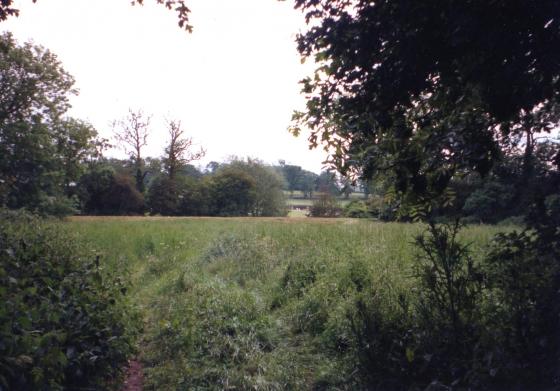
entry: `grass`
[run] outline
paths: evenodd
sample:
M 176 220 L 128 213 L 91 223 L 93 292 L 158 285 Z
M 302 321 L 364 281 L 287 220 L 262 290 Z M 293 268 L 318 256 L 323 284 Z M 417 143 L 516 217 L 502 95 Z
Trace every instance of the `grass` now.
M 346 219 L 281 218 L 74 218 L 67 225 L 71 230 L 79 232 L 102 257 L 103 265 L 109 272 L 126 275 L 131 282 L 130 299 L 141 311 L 144 321 L 144 334 L 140 347 L 146 370 L 146 389 L 161 390 L 251 389 L 255 390 L 312 389 L 355 389 L 355 360 L 352 354 L 353 339 L 348 316 L 362 281 L 381 290 L 388 306 L 402 294 L 412 295 L 415 281 L 411 277 L 412 237 L 423 230 L 420 225 L 376 222 Z M 474 225 L 463 232 L 463 240 L 471 243 L 475 255 L 485 246 L 498 228 Z
M 291 207 L 310 207 L 312 206 L 315 199 L 305 199 L 301 198 L 301 199 L 288 198 L 287 200 L 286 198 L 286 204 Z M 351 198 L 349 199 L 337 199 L 337 202 L 341 205 L 339 206 L 343 207 L 348 204 L 354 199 Z

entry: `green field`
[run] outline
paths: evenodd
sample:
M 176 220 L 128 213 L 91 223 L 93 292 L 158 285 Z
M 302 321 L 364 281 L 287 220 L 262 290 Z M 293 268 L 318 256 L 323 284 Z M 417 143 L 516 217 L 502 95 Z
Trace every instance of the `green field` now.
M 310 207 L 313 205 L 314 199 L 296 198 L 290 198 L 286 199 L 286 204 L 290 207 Z M 337 199 L 337 202 L 341 205 L 339 206 L 343 207 L 349 203 L 356 198 L 352 198 L 348 199 Z
M 352 350 L 353 338 L 348 315 L 364 284 L 378 293 L 387 307 L 393 306 L 400 294 L 413 297 L 414 281 L 411 275 L 412 237 L 423 229 L 420 225 L 375 222 L 345 219 L 251 218 L 76 218 L 67 223 L 68 228 L 81 234 L 102 257 L 102 264 L 109 273 L 128 276 L 131 284 L 129 298 L 140 312 L 144 322 L 144 329 L 139 348 L 145 371 L 145 388 L 149 390 L 227 389 L 238 390 L 353 389 L 356 365 Z M 496 227 L 476 226 L 463 230 L 463 239 L 471 244 L 475 255 L 497 231 Z

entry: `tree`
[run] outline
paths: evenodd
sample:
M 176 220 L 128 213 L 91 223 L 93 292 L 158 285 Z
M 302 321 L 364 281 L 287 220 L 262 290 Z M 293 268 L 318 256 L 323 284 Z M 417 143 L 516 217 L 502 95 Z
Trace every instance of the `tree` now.
M 312 129 L 311 146 L 324 142 L 333 151 L 330 162 L 343 173 L 356 174 L 367 180 L 382 172 L 403 205 L 422 205 L 424 210 L 416 216 L 429 217 L 434 205 L 441 206 L 452 179 L 473 174 L 488 175 L 495 163 L 508 154 L 511 147 L 524 147 L 521 184 L 532 182 L 536 155 L 536 132 L 548 132 L 560 122 L 560 53 L 554 50 L 560 43 L 560 3 L 553 0 L 534 1 L 434 1 L 412 2 L 404 0 L 296 0 L 296 7 L 304 11 L 311 27 L 298 38 L 300 53 L 305 57 L 314 56 L 319 65 L 314 76 L 303 80 L 303 90 L 308 99 L 306 110 L 295 114 L 294 133 L 303 125 Z M 406 358 L 408 371 L 397 363 L 389 369 L 365 359 L 366 371 L 409 375 L 402 388 L 548 389 L 556 383 L 560 320 L 560 265 L 558 201 L 558 149 L 548 162 L 543 189 L 553 185 L 554 193 L 534 191 L 524 204 L 526 229 L 497 236 L 482 265 L 482 275 L 455 239 L 459 224 L 449 231 L 431 224 L 429 240 L 416 242 L 428 257 L 419 261 L 419 304 L 412 312 L 412 326 L 389 345 L 413 335 L 415 354 L 401 353 L 395 363 Z M 369 356 L 376 358 L 379 345 L 364 339 Z M 365 318 L 373 326 L 378 312 L 371 311 Z M 376 379 L 373 389 L 382 384 L 394 384 L 390 379 Z M 448 311 L 438 310 L 434 304 L 447 302 Z M 365 328 L 369 336 L 379 334 L 379 328 Z M 423 367 L 419 374 L 409 365 L 416 363 Z M 458 321 L 463 306 L 465 322 Z
M 0 204 L 13 208 L 27 207 L 38 210 L 45 199 L 64 201 L 64 194 L 72 182 L 76 181 L 81 173 L 81 166 L 86 160 L 96 158 L 101 151 L 104 142 L 96 139 L 97 132 L 89 124 L 64 116 L 69 107 L 69 95 L 77 93 L 73 88 L 74 80 L 64 69 L 54 54 L 42 47 L 27 43 L 20 46 L 8 32 L 0 36 Z
M 302 124 L 313 130 L 309 141 L 313 147 L 323 140 L 334 150 L 330 162 L 344 173 L 356 173 L 366 178 L 389 171 L 394 175 L 394 186 L 399 193 L 415 195 L 416 200 L 432 198 L 443 193 L 451 178 L 464 170 L 487 174 L 495 161 L 499 160 L 503 143 L 519 134 L 531 135 L 536 131 L 546 131 L 560 120 L 556 102 L 560 89 L 560 54 L 553 49 L 560 43 L 560 4 L 552 0 L 541 1 L 537 7 L 530 1 L 458 2 L 450 1 L 422 2 L 392 1 L 296 0 L 296 7 L 304 11 L 311 28 L 298 37 L 298 48 L 303 57 L 314 56 L 319 65 L 314 76 L 303 80 L 303 91 L 308 98 L 306 111 L 295 114 L 294 132 L 298 133 Z
M 290 191 L 293 196 L 293 191 L 302 191 L 305 198 L 311 198 L 316 186 L 317 174 L 303 169 L 299 166 L 285 164 L 282 160 L 280 163 L 280 170 L 286 182 L 286 190 Z
M 467 198 L 463 207 L 463 211 L 467 214 L 477 218 L 481 222 L 488 222 L 492 223 L 504 218 L 508 207 L 509 207 L 514 194 L 514 188 L 495 181 L 488 181 L 480 188 L 476 190 Z
M 110 167 L 95 164 L 89 172 L 82 176 L 78 185 L 78 192 L 82 205 L 82 212 L 95 215 L 123 215 L 138 214 L 142 213 L 144 206 L 144 199 L 141 193 L 138 192 L 129 177 L 121 174 L 116 173 Z
M 323 193 L 327 193 L 331 195 L 337 195 L 341 192 L 338 186 L 335 172 L 329 171 L 322 171 L 316 181 L 316 190 Z
M 68 118 L 61 121 L 55 127 L 55 135 L 56 151 L 60 164 L 63 175 L 63 185 L 65 194 L 72 195 L 72 188 L 80 178 L 86 171 L 88 164 L 101 157 L 103 150 L 107 148 L 107 140 L 97 138 L 98 134 L 95 128 L 89 123 L 73 118 Z
M 299 189 L 299 179 L 301 175 L 302 168 L 300 166 L 290 165 L 286 165 L 284 161 L 280 166 L 285 179 L 287 184 L 287 190 L 293 195 L 294 191 Z
M 188 210 L 182 200 L 188 182 L 193 182 L 186 180 L 185 174 L 193 173 L 192 168 L 189 163 L 203 157 L 205 153 L 204 149 L 193 151 L 194 143 L 192 138 L 185 137 L 185 133 L 181 126 L 180 121 L 169 120 L 167 123 L 169 135 L 169 140 L 161 160 L 163 168 L 162 174 L 154 179 L 151 184 L 148 194 L 148 203 L 150 207 L 151 213 L 158 213 L 164 215 L 176 215 L 181 213 L 181 210 Z
M 190 10 L 187 6 L 184 0 L 156 0 L 158 4 L 163 4 L 166 8 L 177 11 L 179 21 L 178 22 L 179 27 L 183 28 L 189 32 L 192 32 L 192 26 L 189 22 L 189 16 Z M 19 16 L 19 10 L 13 6 L 13 0 L 2 0 L 0 3 L 0 22 L 5 20 L 11 16 Z M 142 5 L 144 4 L 144 0 L 132 0 L 130 3 Z M 32 0 L 34 4 L 38 0 Z
M 336 199 L 332 194 L 326 192 L 321 194 L 320 194 L 318 198 L 314 200 L 312 205 L 310 209 L 310 215 L 314 217 L 338 217 L 341 213 L 341 209 Z
M 312 198 L 314 192 L 316 188 L 316 183 L 318 179 L 318 175 L 312 172 L 306 170 L 302 170 L 297 180 L 297 189 L 303 192 L 304 198 Z
M 209 185 L 209 191 L 211 203 L 211 213 L 220 216 L 246 216 L 251 212 L 255 199 L 255 190 L 256 184 L 254 179 L 242 170 L 236 167 L 226 167 L 222 168 L 215 174 L 211 178 Z
M 147 201 L 151 214 L 158 214 L 166 216 L 171 216 L 180 214 L 181 198 L 183 188 L 182 184 L 183 184 L 182 178 L 171 180 L 167 175 L 160 175 L 153 180 L 148 191 Z
M 174 180 L 179 170 L 188 163 L 201 159 L 205 155 L 205 151 L 201 148 L 196 151 L 193 151 L 194 143 L 192 138 L 186 137 L 180 121 L 169 120 L 167 124 L 168 125 L 169 141 L 167 146 L 165 149 L 165 155 L 163 159 L 164 169 L 170 180 Z
M 146 174 L 144 167 L 144 161 L 142 153 L 142 149 L 147 145 L 147 139 L 149 135 L 149 129 L 151 116 L 147 115 L 141 110 L 135 110 L 129 109 L 128 115 L 124 118 L 113 122 L 113 129 L 115 137 L 119 143 L 129 155 L 135 167 L 135 177 L 137 190 L 141 193 L 145 191 L 144 181 Z
M 283 183 L 282 177 L 271 167 L 266 166 L 259 160 L 248 158 L 246 161 L 242 160 L 235 160 L 231 162 L 229 166 L 236 168 L 248 174 L 254 181 L 255 185 L 254 194 L 254 201 L 251 208 L 251 216 L 285 216 L 287 213 L 287 209 L 284 195 L 282 191 Z

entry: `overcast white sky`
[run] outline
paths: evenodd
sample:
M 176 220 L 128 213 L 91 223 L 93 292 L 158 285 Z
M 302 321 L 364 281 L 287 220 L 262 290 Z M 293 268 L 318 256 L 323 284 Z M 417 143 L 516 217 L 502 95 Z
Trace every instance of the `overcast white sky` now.
M 293 110 L 304 106 L 298 81 L 312 72 L 312 64 L 301 65 L 294 41 L 297 32 L 305 28 L 303 16 L 294 10 L 292 1 L 262 0 L 188 0 L 194 32 L 190 35 L 178 27 L 176 14 L 150 0 L 143 7 L 130 5 L 130 0 L 39 0 L 35 5 L 29 0 L 16 0 L 16 5 L 21 11 L 20 17 L 0 23 L 0 30 L 9 30 L 22 42 L 30 39 L 56 53 L 67 71 L 75 77 L 80 94 L 72 100 L 71 115 L 91 122 L 104 137 L 111 136 L 110 122 L 125 115 L 129 108 L 140 108 L 154 115 L 148 155 L 161 156 L 166 137 L 163 118 L 179 119 L 195 141 L 208 151 L 202 165 L 212 160 L 221 161 L 231 155 L 257 157 L 269 163 L 276 163 L 280 158 L 318 173 L 325 157 L 322 150 L 309 151 L 306 134 L 295 139 L 287 130 Z

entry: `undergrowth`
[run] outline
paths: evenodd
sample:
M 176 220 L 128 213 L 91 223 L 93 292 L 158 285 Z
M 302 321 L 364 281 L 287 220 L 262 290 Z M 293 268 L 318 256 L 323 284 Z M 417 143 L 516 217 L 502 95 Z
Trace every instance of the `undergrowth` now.
M 86 233 L 98 247 L 117 255 L 110 257 L 114 270 L 128 269 L 133 279 L 132 295 L 144 313 L 145 332 L 141 346 L 147 390 L 220 390 L 224 389 L 281 390 L 321 390 L 390 389 L 397 384 L 393 381 L 421 371 L 422 352 L 414 343 L 409 312 L 418 305 L 418 270 L 412 265 L 415 254 L 411 238 L 421 232 L 422 226 L 407 224 L 386 224 L 341 220 L 336 223 L 294 223 L 251 220 L 184 220 L 163 221 L 96 221 L 71 223 L 74 229 Z M 497 229 L 488 227 L 475 227 L 462 232 L 460 240 L 471 243 L 473 262 L 479 262 L 479 249 L 485 247 Z

